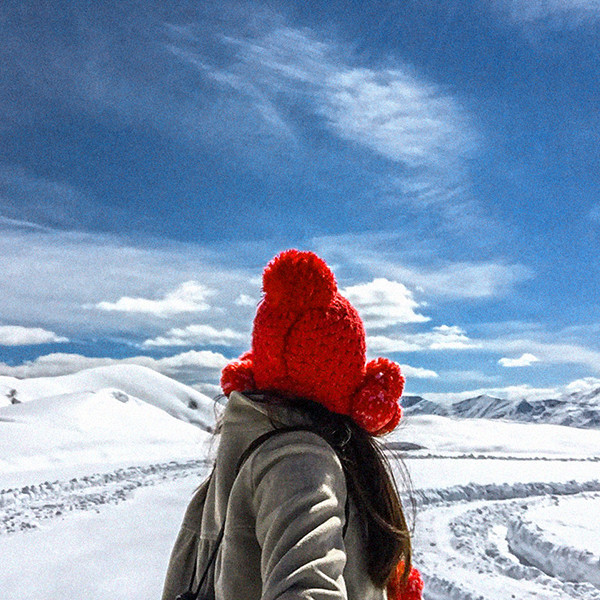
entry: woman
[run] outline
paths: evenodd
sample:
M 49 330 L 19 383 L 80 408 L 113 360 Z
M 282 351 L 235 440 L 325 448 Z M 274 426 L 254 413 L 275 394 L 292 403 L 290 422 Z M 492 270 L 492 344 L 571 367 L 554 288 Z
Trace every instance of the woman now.
M 362 321 L 350 303 L 338 293 L 334 275 L 324 262 L 313 253 L 288 250 L 275 257 L 263 271 L 263 297 L 254 320 L 251 350 L 224 368 L 220 384 L 229 399 L 223 416 L 219 448 L 213 475 L 200 487 L 189 507 L 170 564 L 162 600 L 174 600 L 176 595 L 190 589 L 192 599 L 200 585 L 200 597 L 233 600 L 419 600 L 423 583 L 417 570 L 411 567 L 410 537 L 398 494 L 385 459 L 374 437 L 393 431 L 401 417 L 398 401 L 405 383 L 397 364 L 382 358 L 365 363 L 365 335 Z

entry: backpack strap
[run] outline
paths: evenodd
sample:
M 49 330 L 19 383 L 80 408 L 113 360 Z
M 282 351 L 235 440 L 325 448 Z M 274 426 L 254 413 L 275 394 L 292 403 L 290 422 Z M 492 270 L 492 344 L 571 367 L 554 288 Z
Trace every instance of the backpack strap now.
M 290 426 L 270 430 L 254 439 L 242 453 L 236 466 L 235 475 L 237 477 L 243 465 L 253 452 L 269 439 L 277 435 L 294 431 L 309 431 L 314 433 L 313 430 L 305 426 Z M 195 592 L 192 589 L 193 583 L 195 576 L 195 564 L 190 585 L 190 589 L 186 592 L 177 596 L 175 600 L 197 600 L 200 592 L 207 578 L 211 567 L 215 561 L 218 551 L 224 535 L 226 519 L 224 518 L 215 542 L 215 546 L 211 554 Z M 347 497 L 344 510 L 345 512 L 345 522 L 343 528 L 343 536 L 345 536 L 348 525 L 349 517 L 349 502 Z

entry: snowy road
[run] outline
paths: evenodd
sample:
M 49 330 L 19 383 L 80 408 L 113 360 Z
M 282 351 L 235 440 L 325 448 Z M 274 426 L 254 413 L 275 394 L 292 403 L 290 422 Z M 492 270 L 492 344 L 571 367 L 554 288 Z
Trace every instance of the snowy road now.
M 196 477 L 205 473 L 209 467 L 209 461 L 204 459 L 137 466 L 117 469 L 106 473 L 96 473 L 61 481 L 46 481 L 17 488 L 0 490 L 0 535 L 37 528 L 41 521 L 65 516 L 69 513 L 80 511 L 96 510 L 102 505 L 119 503 L 127 499 L 138 488 L 167 482 L 192 475 Z
M 58 481 L 47 481 L 0 491 L 0 554 L 11 557 L 2 564 L 7 576 L 0 574 L 5 600 L 24 600 L 43 597 L 47 600 L 67 600 L 81 581 L 88 581 L 85 594 L 89 600 L 132 599 L 141 597 L 139 575 L 143 580 L 144 597 L 159 598 L 166 557 L 190 493 L 208 471 L 209 463 L 203 460 L 184 460 L 143 466 L 135 466 Z M 570 471 L 564 460 L 548 462 L 537 481 L 532 481 L 522 459 L 502 462 L 521 472 L 528 481 L 507 478 L 505 483 L 489 483 L 487 477 L 493 459 L 469 457 L 408 462 L 419 480 L 419 464 L 444 470 L 444 485 L 427 488 L 418 486 L 415 492 L 419 507 L 415 540 L 415 561 L 422 569 L 426 583 L 426 600 L 559 600 L 600 600 L 600 589 L 589 583 L 569 583 L 550 572 L 526 563 L 527 538 L 520 537 L 518 524 L 537 507 L 543 507 L 564 499 L 586 499 L 596 507 L 600 502 L 600 464 L 591 460 L 587 469 L 581 460 L 572 462 L 577 479 L 566 479 Z M 111 573 L 90 585 L 90 570 Z M 512 533 L 511 548 L 524 548 L 518 557 L 510 550 L 507 535 L 509 529 Z M 467 466 L 471 483 L 455 483 L 462 480 Z M 88 552 L 86 560 L 72 560 L 82 552 Z M 88 541 L 83 533 L 89 533 L 94 543 L 87 549 Z M 148 565 L 138 566 L 147 559 Z

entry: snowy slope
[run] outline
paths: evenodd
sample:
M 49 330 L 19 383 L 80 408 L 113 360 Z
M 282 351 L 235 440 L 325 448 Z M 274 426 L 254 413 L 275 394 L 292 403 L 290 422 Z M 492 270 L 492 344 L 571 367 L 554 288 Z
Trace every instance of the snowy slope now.
M 0 407 L 10 404 L 9 395 L 15 396 L 17 400 L 23 402 L 81 392 L 89 393 L 108 388 L 113 388 L 151 404 L 184 421 L 196 424 L 206 430 L 210 430 L 214 421 L 214 401 L 203 394 L 189 387 L 146 367 L 135 365 L 114 365 L 83 370 L 77 373 L 63 376 L 35 378 L 21 380 L 12 377 L 0 376 Z
M 67 465 L 92 463 L 97 464 L 127 461 L 135 463 L 187 455 L 200 454 L 206 450 L 201 444 L 211 435 L 206 431 L 172 416 L 157 407 L 114 388 L 107 388 L 92 392 L 77 392 L 34 400 L 0 408 L 0 474 L 34 469 L 39 470 L 55 469 L 60 472 L 62 466 Z

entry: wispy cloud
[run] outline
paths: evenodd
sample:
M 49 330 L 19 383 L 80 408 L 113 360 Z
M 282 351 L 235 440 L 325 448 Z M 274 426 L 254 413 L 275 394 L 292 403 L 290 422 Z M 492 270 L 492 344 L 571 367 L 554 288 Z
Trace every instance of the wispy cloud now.
M 187 352 L 159 359 L 146 356 L 139 356 L 122 359 L 88 357 L 77 354 L 65 353 L 54 353 L 41 356 L 35 359 L 16 366 L 0 363 L 0 375 L 10 376 L 20 378 L 55 376 L 73 373 L 84 369 L 117 364 L 134 364 L 148 367 L 166 375 L 174 377 L 184 382 L 197 384 L 206 381 L 212 382 L 218 379 L 218 373 L 229 360 L 222 354 L 206 350 L 196 351 L 192 350 Z
M 183 283 L 173 291 L 166 294 L 163 298 L 158 300 L 136 297 L 122 297 L 115 302 L 102 301 L 96 304 L 95 308 L 105 311 L 112 311 L 130 313 L 139 313 L 150 314 L 161 318 L 182 313 L 189 313 L 207 311 L 210 307 L 206 300 L 209 296 L 213 295 L 214 291 L 195 281 L 188 281 Z
M 592 222 L 596 223 L 600 223 L 600 203 L 596 203 L 591 209 L 589 213 L 589 217 Z
M 532 355 L 540 362 L 547 364 L 578 364 L 587 367 L 596 373 L 600 373 L 600 351 L 575 343 L 567 343 L 537 339 L 528 336 L 523 338 L 513 337 L 500 337 L 493 339 L 477 339 L 478 347 L 484 351 L 499 352 L 504 354 L 511 353 L 523 353 L 526 358 Z M 516 360 L 520 362 L 523 357 Z M 511 366 L 521 366 L 519 365 L 507 365 Z
M 221 88 L 224 95 L 236 97 L 241 106 L 251 107 L 259 118 L 276 133 L 301 142 L 305 123 L 295 120 L 294 114 L 298 112 L 322 119 L 322 125 L 334 136 L 348 143 L 351 150 L 369 152 L 393 165 L 381 185 L 387 192 L 378 195 L 388 201 L 413 203 L 419 207 L 436 207 L 442 210 L 449 204 L 454 208 L 444 213 L 453 219 L 472 217 L 473 209 L 458 210 L 457 206 L 470 204 L 468 162 L 476 152 L 479 136 L 469 114 L 451 93 L 420 76 L 413 68 L 399 60 L 390 61 L 390 66 L 365 66 L 342 44 L 308 29 L 293 28 L 276 19 L 250 34 L 220 35 L 220 61 L 207 54 L 205 42 L 194 35 L 192 26 L 183 31 L 178 27 L 170 31 L 174 40 L 166 47 L 176 58 L 198 70 L 202 77 Z
M 498 7 L 513 22 L 524 25 L 537 24 L 554 29 L 575 26 L 590 22 L 594 22 L 600 19 L 600 3 L 596 0 L 497 0 Z
M 422 296 L 438 298 L 479 300 L 497 298 L 514 292 L 519 284 L 532 278 L 535 274 L 530 268 L 518 263 L 511 263 L 504 259 L 473 261 L 456 260 L 452 261 L 441 259 L 438 255 L 439 250 L 432 241 L 423 246 L 409 235 L 381 232 L 377 233 L 336 235 L 316 238 L 314 244 L 317 250 L 328 256 L 330 261 L 341 263 L 345 268 L 361 277 L 390 278 L 420 292 Z
M 452 384 L 456 383 L 473 385 L 474 384 L 485 384 L 490 385 L 499 383 L 501 381 L 501 377 L 497 375 L 490 375 L 479 370 L 445 370 L 441 372 L 441 377 L 447 382 Z
M 326 100 L 322 111 L 334 131 L 342 138 L 362 145 L 392 161 L 400 163 L 411 169 L 430 169 L 435 174 L 450 176 L 454 184 L 464 173 L 464 160 L 473 154 L 475 143 L 475 132 L 465 113 L 456 100 L 434 85 L 420 79 L 411 70 L 352 68 L 347 67 L 332 74 L 326 82 Z
M 597 392 L 600 388 L 600 378 L 592 377 L 587 377 L 585 378 L 579 379 L 569 383 L 569 384 L 564 387 L 564 391 L 566 394 L 579 393 L 593 393 Z
M 236 298 L 235 303 L 238 306 L 248 306 L 257 307 L 258 300 L 246 294 L 241 294 Z
M 508 264 L 503 261 L 490 261 L 474 262 L 456 261 L 433 267 L 407 267 L 401 264 L 389 265 L 391 272 L 398 278 L 413 286 L 421 289 L 434 296 L 442 296 L 450 298 L 460 298 L 481 299 L 499 297 L 511 292 L 514 286 L 532 277 L 532 271 L 523 265 L 515 264 Z
M 16 326 L 0 326 L 0 346 L 18 346 L 69 342 L 68 338 L 60 336 L 53 332 L 40 328 Z
M 245 341 L 248 341 L 249 336 L 233 330 L 229 328 L 221 329 L 217 329 L 209 325 L 203 324 L 193 324 L 183 328 L 173 328 L 163 335 L 143 342 L 143 346 L 150 347 L 173 346 L 217 345 L 226 346 L 236 346 Z
M 255 272 L 224 264 L 220 253 L 195 244 L 183 244 L 147 239 L 142 243 L 112 236 L 56 231 L 51 234 L 17 228 L 7 228 L 0 237 L 0 262 L 3 266 L 3 276 L 10 285 L 4 286 L 0 295 L 0 314 L 12 324 L 31 324 L 72 337 L 84 337 L 91 334 L 128 336 L 130 340 L 145 339 L 162 334 L 165 322 L 168 327 L 186 327 L 198 312 L 177 312 L 186 309 L 210 314 L 210 324 L 217 329 L 238 328 L 240 322 L 249 323 L 253 313 L 252 307 L 236 305 L 234 301 L 241 294 L 256 295 L 256 285 L 249 281 Z M 101 301 L 118 308 L 143 309 L 147 312 L 130 312 L 90 309 Z M 164 316 L 158 321 L 147 317 L 157 312 Z M 189 287 L 181 287 L 181 282 L 202 282 Z M 206 304 L 214 304 L 214 309 L 204 310 Z M 172 294 L 160 294 L 160 290 L 171 290 Z M 123 297 L 131 300 L 117 304 Z M 208 290 L 214 290 L 214 296 L 209 297 Z M 219 311 L 217 307 L 227 307 L 227 311 Z M 99 277 L 99 273 L 111 275 Z
M 478 342 L 469 338 L 464 330 L 458 326 L 441 325 L 434 327 L 431 331 L 419 333 L 410 333 L 387 335 L 376 335 L 367 337 L 367 349 L 372 353 L 413 352 L 417 351 L 430 350 L 446 351 L 451 350 L 470 350 L 478 348 Z
M 66 182 L 38 176 L 20 167 L 13 165 L 0 164 L 0 226 L 48 232 L 55 228 L 64 229 L 81 229 L 88 226 L 105 225 L 120 218 L 120 211 L 116 208 L 108 213 L 83 191 Z
M 384 328 L 391 325 L 404 323 L 427 322 L 430 318 L 415 311 L 421 306 L 414 298 L 412 292 L 402 284 L 385 278 L 377 278 L 368 283 L 350 286 L 342 290 L 342 294 L 359 310 L 367 328 Z
M 476 388 L 459 392 L 435 393 L 433 392 L 424 394 L 425 397 L 433 401 L 450 402 L 464 400 L 482 395 L 486 395 L 513 400 L 517 400 L 525 398 L 534 400 L 535 399 L 557 398 L 561 392 L 560 387 L 537 387 L 526 384 L 501 387 L 488 387 Z
M 520 357 L 516 358 L 503 357 L 498 360 L 498 362 L 501 366 L 509 368 L 521 367 L 525 367 L 530 366 L 535 363 L 539 362 L 539 358 L 534 355 L 530 353 L 523 353 Z

